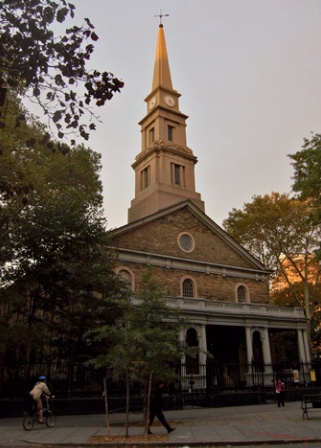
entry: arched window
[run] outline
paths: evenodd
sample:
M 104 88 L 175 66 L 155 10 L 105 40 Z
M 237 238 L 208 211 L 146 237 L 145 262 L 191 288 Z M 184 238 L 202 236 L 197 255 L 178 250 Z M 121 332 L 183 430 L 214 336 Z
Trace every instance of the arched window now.
M 190 279 L 184 279 L 182 287 L 183 297 L 194 297 L 194 285 L 192 280 Z
M 198 352 L 194 354 L 186 356 L 186 373 L 189 374 L 199 374 L 199 361 Z M 197 331 L 193 328 L 189 328 L 186 333 L 186 343 L 189 347 L 193 348 L 191 347 L 197 348 L 199 344 L 198 343 Z
M 237 299 L 238 303 L 246 303 L 247 295 L 247 291 L 245 286 L 242 285 L 238 287 L 237 292 Z
M 127 287 L 132 290 L 132 277 L 131 273 L 127 270 L 126 269 L 122 269 L 118 271 L 118 274 L 121 278 Z

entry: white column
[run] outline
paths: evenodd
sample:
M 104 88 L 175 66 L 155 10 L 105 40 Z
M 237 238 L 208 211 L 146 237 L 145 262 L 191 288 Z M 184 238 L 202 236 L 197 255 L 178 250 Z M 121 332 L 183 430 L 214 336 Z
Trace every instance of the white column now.
M 307 363 L 306 353 L 304 343 L 302 331 L 303 330 L 299 329 L 297 331 L 298 340 L 299 358 L 303 363 Z
M 311 362 L 310 350 L 309 347 L 307 334 L 307 330 L 302 330 L 303 343 L 304 343 L 306 358 L 306 362 L 309 363 Z
M 265 328 L 263 330 L 263 335 L 261 334 L 262 343 L 263 355 L 263 360 L 264 364 L 266 364 L 271 365 L 272 361 L 271 360 L 271 354 L 269 338 L 268 330 L 269 329 Z
M 252 343 L 251 330 L 250 328 L 246 326 L 245 328 L 246 336 L 246 342 L 247 356 L 248 364 L 250 364 L 252 363 L 253 355 L 253 348 Z
M 207 354 L 206 356 L 207 348 L 206 331 L 206 327 L 205 325 L 201 325 L 199 328 L 199 346 L 200 350 L 199 359 L 199 363 L 200 365 L 204 365 L 206 364 L 206 360 Z
M 253 345 L 252 341 L 251 328 L 247 326 L 245 328 L 246 344 L 247 356 L 248 366 L 248 370 L 246 374 L 246 384 L 249 385 L 253 385 L 252 370 L 251 366 L 253 358 Z
M 186 332 L 185 330 L 181 330 L 179 334 L 179 339 L 182 343 L 183 342 L 186 340 Z M 184 354 L 181 360 L 181 363 L 184 365 L 186 362 L 186 358 Z

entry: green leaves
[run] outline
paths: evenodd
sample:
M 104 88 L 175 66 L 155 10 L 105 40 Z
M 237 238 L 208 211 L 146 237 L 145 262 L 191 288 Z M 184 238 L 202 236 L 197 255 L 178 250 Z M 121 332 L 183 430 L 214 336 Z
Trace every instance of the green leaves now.
M 59 358 L 79 355 L 81 359 L 88 358 L 88 339 L 84 336 L 86 331 L 93 326 L 113 319 L 116 308 L 113 298 L 117 296 L 118 286 L 113 270 L 114 264 L 114 254 L 109 251 L 109 241 L 102 206 L 102 186 L 99 175 L 101 167 L 101 155 L 83 146 L 74 148 L 50 141 L 45 131 L 24 109 L 17 99 L 11 96 L 6 116 L 6 132 L 1 142 L 3 146 L 0 167 L 0 267 L 1 277 L 0 302 L 8 305 L 8 335 L 15 334 L 15 328 L 22 327 L 20 340 L 14 339 L 14 353 L 25 353 L 28 358 L 33 348 L 41 358 L 47 352 L 37 338 L 41 336 L 51 348 L 52 355 L 59 353 Z
M 94 50 L 93 42 L 97 41 L 98 37 L 89 19 L 85 19 L 85 25 L 68 28 L 62 36 L 55 35 L 51 27 L 55 21 L 61 24 L 69 17 L 74 18 L 74 5 L 63 0 L 13 0 L 0 0 L 0 90 L 9 87 L 16 89 L 19 85 L 24 86 L 25 90 L 21 92 L 22 96 L 36 99 L 48 117 L 56 125 L 59 139 L 75 133 L 86 140 L 94 128 L 87 125 L 88 119 L 98 119 L 90 106 L 93 102 L 96 106 L 103 106 L 115 93 L 120 91 L 124 84 L 108 72 L 88 71 L 86 66 Z M 68 85 L 77 85 L 77 93 L 69 90 Z M 72 120 L 63 120 L 66 114 L 73 115 Z M 0 95 L 0 107 L 4 102 L 4 94 Z M 81 100 L 85 96 L 85 103 Z
M 282 254 L 287 253 L 301 253 L 305 246 L 305 242 L 312 229 L 308 224 L 306 218 L 309 208 L 308 204 L 291 197 L 287 194 L 274 193 L 270 195 L 258 196 L 253 196 L 251 203 L 245 203 L 242 210 L 233 209 L 223 224 L 225 230 L 247 249 L 266 266 L 272 269 L 277 269 L 279 265 L 279 259 Z M 310 251 L 315 247 L 315 240 L 310 239 Z
M 304 139 L 303 149 L 294 154 L 289 156 L 292 160 L 292 164 L 295 170 L 293 178 L 294 180 L 293 190 L 298 193 L 299 197 L 304 200 L 309 200 L 311 207 L 309 215 L 315 224 L 321 224 L 321 134 L 314 134 L 311 139 Z
M 54 122 L 56 123 L 60 121 L 62 117 L 62 112 L 58 110 L 59 111 L 57 111 L 53 114 L 53 118 L 52 116 Z
M 286 194 L 273 193 L 270 195 L 254 196 L 252 203 L 245 203 L 242 210 L 233 209 L 223 224 L 225 230 L 264 264 L 275 271 L 272 278 L 271 297 L 279 304 L 304 307 L 308 320 L 313 312 L 313 303 L 320 294 L 320 266 L 315 257 L 315 252 L 319 247 L 321 236 L 321 227 L 320 223 L 311 222 L 308 218 L 311 211 L 311 201 L 294 198 Z M 306 157 L 298 174 L 299 178 L 306 167 Z M 301 155 L 296 154 L 294 159 L 301 165 Z
M 179 362 L 184 354 L 185 346 L 179 339 L 179 332 L 186 324 L 179 316 L 178 311 L 167 306 L 163 298 L 164 292 L 152 275 L 152 271 L 148 268 L 142 275 L 140 291 L 136 297 L 123 301 L 121 317 L 110 327 L 101 327 L 96 329 L 95 338 L 100 341 L 105 337 L 111 343 L 104 359 L 106 367 L 113 368 L 115 376 L 125 376 L 126 372 L 130 372 L 130 377 L 144 383 L 151 375 L 156 379 L 161 374 L 163 379 L 173 375 L 172 365 Z
M 62 8 L 57 11 L 56 16 L 57 21 L 60 23 L 64 22 L 69 13 L 69 9 L 67 8 Z

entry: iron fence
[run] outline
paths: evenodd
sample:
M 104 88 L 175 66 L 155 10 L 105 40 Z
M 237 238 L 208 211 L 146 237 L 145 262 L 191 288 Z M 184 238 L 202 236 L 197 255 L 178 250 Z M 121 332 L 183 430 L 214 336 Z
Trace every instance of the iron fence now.
M 189 365 L 183 364 L 176 367 L 176 382 L 168 388 L 171 393 L 179 394 L 183 397 L 218 393 L 226 391 L 268 391 L 274 389 L 274 380 L 279 374 L 285 382 L 287 389 L 292 388 L 321 387 L 321 362 L 317 361 L 309 364 L 292 364 L 265 365 L 261 363 L 243 364 L 221 364 L 210 360 L 206 365 Z M 50 386 L 55 393 L 64 398 L 102 397 L 103 391 L 103 380 L 106 376 L 106 369 L 96 369 L 91 365 L 60 363 L 48 363 L 44 364 L 36 364 L 28 366 L 29 377 L 26 378 L 26 366 L 18 365 L 5 367 L 1 375 L 0 392 L 1 398 L 21 398 L 33 385 L 39 375 L 46 375 Z M 125 397 L 125 381 L 115 381 L 107 377 L 107 384 L 109 396 L 118 397 Z M 131 386 L 130 396 L 143 396 L 143 386 L 138 382 L 132 381 Z

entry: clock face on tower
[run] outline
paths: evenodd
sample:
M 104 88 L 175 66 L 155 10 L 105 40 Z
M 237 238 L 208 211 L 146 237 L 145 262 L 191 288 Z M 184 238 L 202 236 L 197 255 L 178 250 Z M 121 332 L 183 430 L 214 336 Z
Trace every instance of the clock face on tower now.
M 150 101 L 149 102 L 149 109 L 152 109 L 156 104 L 156 97 L 152 97 Z
M 175 106 L 176 103 L 174 98 L 173 97 L 169 95 L 165 95 L 164 98 L 165 103 L 169 106 L 171 107 Z

